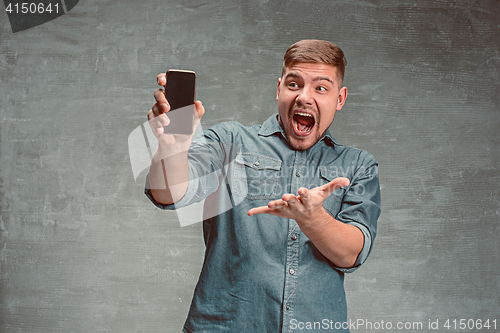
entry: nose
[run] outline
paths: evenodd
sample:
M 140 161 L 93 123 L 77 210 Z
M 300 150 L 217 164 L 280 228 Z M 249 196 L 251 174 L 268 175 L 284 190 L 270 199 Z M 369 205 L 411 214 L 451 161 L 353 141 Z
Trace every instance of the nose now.
M 299 93 L 296 98 L 296 102 L 299 106 L 302 105 L 313 105 L 313 101 L 312 92 L 306 87 L 305 87 L 299 91 Z

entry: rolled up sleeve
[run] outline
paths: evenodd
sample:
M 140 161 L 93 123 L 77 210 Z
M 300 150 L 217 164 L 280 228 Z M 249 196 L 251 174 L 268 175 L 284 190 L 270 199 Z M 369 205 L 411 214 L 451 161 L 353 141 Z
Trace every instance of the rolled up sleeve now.
M 372 249 L 377 230 L 377 221 L 381 211 L 381 197 L 380 193 L 378 165 L 373 156 L 369 155 L 355 174 L 342 199 L 341 207 L 336 219 L 347 224 L 353 225 L 359 228 L 362 232 L 364 236 L 364 245 L 353 267 L 348 269 L 344 268 L 335 268 L 340 271 L 347 273 L 353 272 L 365 262 L 369 255 Z

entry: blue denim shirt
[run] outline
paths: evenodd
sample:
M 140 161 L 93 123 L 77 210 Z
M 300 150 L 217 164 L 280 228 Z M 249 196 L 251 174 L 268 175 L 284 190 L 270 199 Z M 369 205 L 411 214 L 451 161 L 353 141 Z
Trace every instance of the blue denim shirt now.
M 344 289 L 344 273 L 354 271 L 366 260 L 372 248 L 376 232 L 376 223 L 381 211 L 377 161 L 365 151 L 339 144 L 328 132 L 310 150 L 300 151 L 290 149 L 275 114 L 262 125 L 246 127 L 236 122 L 226 122 L 213 126 L 194 139 L 189 152 L 190 181 L 185 196 L 175 205 L 163 206 L 154 202 L 146 187 L 146 193 L 157 206 L 166 209 L 179 208 L 206 198 L 203 228 L 206 251 L 203 265 L 183 332 L 289 332 L 296 329 L 302 332 L 348 332 L 346 299 Z M 296 193 L 299 187 L 313 188 L 341 176 L 350 178 L 351 184 L 334 192 L 323 203 L 325 210 L 339 221 L 358 227 L 364 233 L 364 245 L 354 267 L 348 269 L 337 267 L 322 255 L 315 246 L 301 230 L 294 219 L 287 219 L 269 215 L 246 215 L 250 208 L 267 205 L 270 200 L 278 199 L 285 193 Z

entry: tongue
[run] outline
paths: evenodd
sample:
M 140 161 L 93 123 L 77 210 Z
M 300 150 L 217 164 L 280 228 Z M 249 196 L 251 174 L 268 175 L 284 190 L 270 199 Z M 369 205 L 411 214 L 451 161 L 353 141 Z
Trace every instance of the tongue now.
M 309 128 L 309 127 L 302 124 L 298 122 L 297 125 L 298 130 L 303 132 L 307 132 Z
M 296 121 L 300 124 L 307 127 L 311 127 L 313 125 L 314 121 L 314 120 L 312 117 L 296 115 Z

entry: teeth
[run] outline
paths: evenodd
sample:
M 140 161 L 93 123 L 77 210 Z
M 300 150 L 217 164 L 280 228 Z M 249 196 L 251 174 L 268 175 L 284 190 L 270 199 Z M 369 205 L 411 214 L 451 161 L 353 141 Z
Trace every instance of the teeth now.
M 296 112 L 295 114 L 302 116 L 304 116 L 313 117 L 313 116 L 307 113 L 301 112 Z

